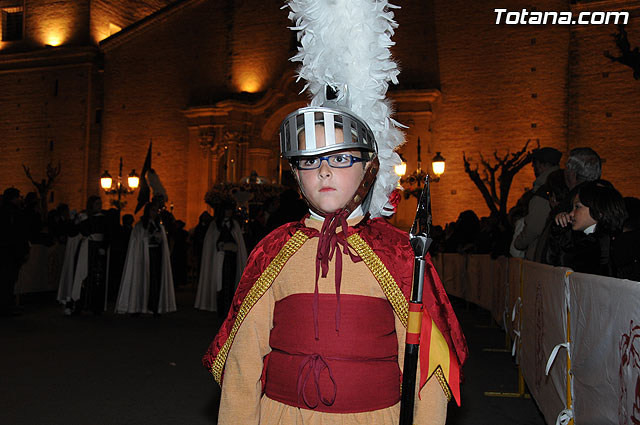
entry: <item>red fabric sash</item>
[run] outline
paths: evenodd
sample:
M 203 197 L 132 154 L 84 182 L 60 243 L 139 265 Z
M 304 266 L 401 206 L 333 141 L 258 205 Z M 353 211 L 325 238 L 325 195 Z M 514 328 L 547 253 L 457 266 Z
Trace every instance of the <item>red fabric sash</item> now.
M 265 375 L 265 395 L 271 399 L 296 407 L 331 413 L 352 413 L 376 410 L 389 407 L 399 402 L 401 377 L 398 361 L 398 344 L 395 329 L 394 312 L 386 299 L 345 294 L 341 298 L 342 313 L 340 331 L 336 332 L 334 315 L 337 305 L 336 294 L 319 294 L 319 339 L 315 339 L 313 307 L 314 294 L 295 294 L 277 302 L 274 311 L 273 327 L 270 337 L 271 352 L 268 357 Z

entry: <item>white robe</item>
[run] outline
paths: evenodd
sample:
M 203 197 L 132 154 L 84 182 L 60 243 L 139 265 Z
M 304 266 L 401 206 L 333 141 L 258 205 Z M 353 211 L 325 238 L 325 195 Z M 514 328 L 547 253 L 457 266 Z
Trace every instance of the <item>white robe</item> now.
M 150 281 L 149 258 L 149 236 L 141 221 L 132 230 L 129 243 L 115 310 L 116 313 L 150 313 L 148 302 Z M 162 236 L 162 263 L 160 289 L 160 298 L 158 304 L 158 313 L 166 313 L 176 311 L 175 295 L 168 244 L 164 227 L 160 224 L 159 228 Z
M 77 236 L 68 237 L 65 246 L 64 260 L 62 265 L 57 296 L 58 301 L 64 304 L 67 302 L 72 300 L 72 295 L 74 280 L 75 267 L 76 265 L 75 261 L 78 248 L 82 239 L 82 234 L 75 235 Z
M 217 311 L 217 292 L 222 290 L 222 271 L 225 253 L 226 252 L 217 250 L 217 243 L 220 233 L 214 220 L 210 224 L 205 236 L 203 243 L 202 258 L 195 303 L 195 308 L 210 311 Z M 234 288 L 237 286 L 247 261 L 247 251 L 239 224 L 235 220 L 231 220 L 233 224 L 231 232 L 238 248 L 237 252 L 236 269 Z

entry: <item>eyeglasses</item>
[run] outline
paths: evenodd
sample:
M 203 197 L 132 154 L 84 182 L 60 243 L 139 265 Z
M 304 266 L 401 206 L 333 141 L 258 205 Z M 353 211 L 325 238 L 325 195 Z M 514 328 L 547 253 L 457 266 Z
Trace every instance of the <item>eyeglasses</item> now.
M 320 157 L 306 158 L 298 159 L 296 165 L 298 169 L 305 170 L 311 170 L 320 168 L 322 161 L 326 160 L 329 166 L 333 168 L 350 168 L 354 163 L 366 161 L 364 159 L 348 154 L 336 154 Z

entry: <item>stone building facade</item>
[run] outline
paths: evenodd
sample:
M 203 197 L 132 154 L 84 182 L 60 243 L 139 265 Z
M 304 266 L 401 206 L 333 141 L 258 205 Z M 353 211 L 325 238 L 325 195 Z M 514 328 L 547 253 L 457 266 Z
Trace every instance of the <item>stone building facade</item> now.
M 25 192 L 33 189 L 20 164 L 29 166 L 35 178 L 51 162 L 63 166 L 50 203 L 65 202 L 81 210 L 87 196 L 100 192 L 99 176 L 106 168 L 115 176 L 122 156 L 125 176 L 133 167 L 140 171 L 149 143 L 153 142 L 153 166 L 166 188 L 175 214 L 192 226 L 205 208 L 204 195 L 213 182 L 237 181 L 254 171 L 276 181 L 287 167 L 278 156 L 278 125 L 284 116 L 307 101 L 295 79 L 295 66 L 289 62 L 297 44 L 281 0 L 82 1 L 24 0 L 0 0 L 0 8 L 6 13 L 22 10 L 22 39 L 0 42 L 0 188 L 13 185 Z M 575 146 L 592 146 L 605 160 L 603 177 L 611 180 L 626 196 L 640 196 L 636 183 L 640 173 L 633 165 L 640 157 L 640 127 L 639 112 L 640 86 L 631 69 L 604 56 L 604 51 L 619 55 L 612 35 L 616 25 L 496 25 L 495 8 L 504 7 L 504 2 L 426 1 L 406 1 L 396 11 L 397 28 L 393 53 L 401 66 L 400 84 L 388 93 L 395 103 L 396 119 L 406 125 L 406 143 L 401 149 L 410 173 L 417 168 L 417 138 L 421 140 L 423 169 L 438 151 L 447 159 L 446 173 L 432 186 L 434 221 L 440 225 L 455 219 L 461 210 L 474 209 L 481 217 L 489 212 L 481 196 L 464 172 L 461 152 L 474 159 L 519 150 L 528 139 L 567 152 Z M 632 47 L 640 44 L 640 1 L 611 0 L 588 2 L 545 0 L 535 3 L 509 1 L 508 10 L 572 11 L 625 10 L 631 13 L 626 28 Z M 535 178 L 529 166 L 516 176 L 508 203 L 512 205 Z M 412 220 L 416 200 L 403 200 L 394 222 L 403 228 Z M 135 199 L 130 195 L 124 212 L 131 212 Z

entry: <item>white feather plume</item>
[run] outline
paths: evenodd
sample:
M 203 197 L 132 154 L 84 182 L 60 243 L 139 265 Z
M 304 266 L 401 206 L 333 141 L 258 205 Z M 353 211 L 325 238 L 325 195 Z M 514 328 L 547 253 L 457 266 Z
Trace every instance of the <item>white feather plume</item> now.
M 311 106 L 319 106 L 324 99 L 324 87 L 329 84 L 337 91 L 339 100 L 347 97 L 347 106 L 370 126 L 377 141 L 380 169 L 373 189 L 369 211 L 372 217 L 393 215 L 394 210 L 389 201 L 389 195 L 397 187 L 399 178 L 393 167 L 402 163 L 395 149 L 404 142 L 404 135 L 397 127 L 397 123 L 391 119 L 392 110 L 391 103 L 385 97 L 390 82 L 397 84 L 398 67 L 391 55 L 390 47 L 395 44 L 391 39 L 397 26 L 392 9 L 398 8 L 384 0 L 290 0 L 287 5 L 290 9 L 289 18 L 295 25 L 290 29 L 298 31 L 299 51 L 291 60 L 302 64 L 298 71 L 298 77 L 307 81 L 304 90 L 308 90 L 312 97 Z

